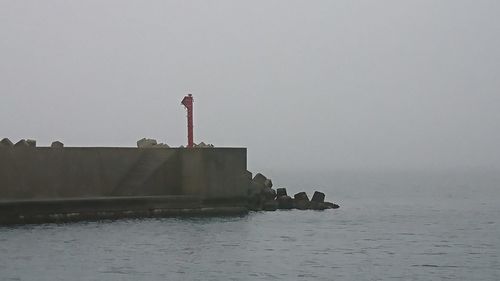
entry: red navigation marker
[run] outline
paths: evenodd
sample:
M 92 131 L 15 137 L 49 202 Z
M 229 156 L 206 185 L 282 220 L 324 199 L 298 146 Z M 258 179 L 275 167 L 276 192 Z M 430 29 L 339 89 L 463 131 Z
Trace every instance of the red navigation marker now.
M 192 94 L 188 94 L 188 95 L 184 97 L 181 103 L 186 107 L 187 111 L 188 132 L 188 142 L 187 147 L 191 149 L 194 145 L 193 136 L 193 104 L 194 98 L 193 100 Z

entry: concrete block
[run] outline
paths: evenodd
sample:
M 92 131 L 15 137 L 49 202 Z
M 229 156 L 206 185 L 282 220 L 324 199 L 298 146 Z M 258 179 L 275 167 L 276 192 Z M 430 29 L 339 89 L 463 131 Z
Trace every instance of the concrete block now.
M 244 172 L 244 177 L 251 180 L 253 175 L 252 174 L 251 172 L 247 170 L 247 171 Z
M 300 192 L 294 195 L 294 207 L 300 210 L 305 210 L 309 209 L 311 204 L 307 195 L 305 192 Z
M 280 196 L 282 197 L 278 197 L 276 200 L 278 203 L 278 208 L 281 209 L 292 209 L 294 205 L 293 199 L 289 196 Z
M 272 180 L 270 179 L 266 179 L 264 183 L 265 186 L 269 188 L 272 188 L 273 186 Z
M 254 176 L 253 181 L 255 182 L 264 186 L 265 186 L 265 182 L 267 179 L 265 176 L 260 173 L 258 173 Z
M 264 186 L 257 183 L 253 181 L 249 181 L 248 185 L 247 195 L 250 197 L 256 197 L 261 198 L 262 196 L 262 191 L 264 187 Z
M 309 199 L 306 193 L 304 192 L 300 192 L 294 195 L 294 197 L 295 200 L 302 200 L 309 201 Z
M 249 209 L 253 211 L 261 211 L 263 206 L 263 202 L 262 202 L 260 194 L 252 194 L 254 195 L 249 195 L 248 206 Z
M 336 204 L 331 202 L 324 202 L 324 204 L 327 208 L 328 209 L 338 209 L 339 207 L 340 206 Z
M 36 140 L 31 139 L 27 139 L 26 141 L 29 146 L 32 147 L 36 147 Z
M 286 196 L 287 196 L 287 192 L 286 188 L 278 188 L 276 189 L 277 195 L 277 197 Z
M 274 200 L 269 200 L 271 201 L 265 201 L 263 204 L 263 210 L 268 211 L 275 211 L 277 210 L 279 206 L 278 202 Z
M 310 209 L 313 210 L 323 210 L 328 209 L 328 207 L 324 202 L 320 202 L 312 201 L 310 203 Z
M 64 144 L 62 142 L 58 141 L 54 141 L 53 143 L 52 141 L 51 148 L 63 148 L 64 146 Z
M 150 148 L 156 145 L 157 145 L 157 141 L 153 139 L 148 139 L 144 138 L 138 141 L 137 142 L 137 147 L 140 148 Z
M 276 192 L 275 190 L 268 187 L 266 187 L 261 190 L 261 192 L 262 196 L 266 199 L 264 200 L 274 200 L 276 197 Z
M 315 191 L 311 200 L 313 202 L 318 202 L 323 203 L 325 198 L 325 194 L 321 192 Z
M 21 140 L 17 142 L 17 143 L 13 146 L 17 148 L 24 147 L 29 147 L 29 145 L 26 140 L 22 139 Z
M 7 138 L 5 138 L 1 140 L 0 143 L 2 146 L 7 147 L 12 147 L 14 144 Z
M 295 200 L 294 198 L 294 206 L 296 209 L 303 210 L 307 210 L 311 208 L 311 203 L 310 201 L 302 200 Z

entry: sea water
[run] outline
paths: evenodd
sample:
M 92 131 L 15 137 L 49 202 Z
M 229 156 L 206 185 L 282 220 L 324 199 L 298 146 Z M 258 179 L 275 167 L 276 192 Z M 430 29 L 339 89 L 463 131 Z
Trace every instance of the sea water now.
M 0 227 L 0 280 L 431 280 L 500 280 L 500 175 L 493 171 L 419 172 L 300 172 L 274 172 L 274 181 L 287 186 L 290 193 L 304 191 L 323 190 L 329 199 L 342 205 L 339 210 L 255 212 L 240 217 L 140 219 L 128 220 Z

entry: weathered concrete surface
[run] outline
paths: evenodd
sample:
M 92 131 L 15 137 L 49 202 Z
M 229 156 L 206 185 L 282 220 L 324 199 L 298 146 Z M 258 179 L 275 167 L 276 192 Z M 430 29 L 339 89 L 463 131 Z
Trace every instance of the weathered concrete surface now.
M 13 147 L 14 148 L 0 148 L 0 203 L 16 204 L 15 202 L 24 201 L 23 206 L 38 200 L 55 200 L 60 203 L 65 200 L 105 198 L 109 197 L 184 196 L 197 197 L 202 203 L 201 208 L 208 208 L 215 206 L 220 209 L 228 206 L 241 207 L 247 204 L 241 199 L 246 197 L 249 185 L 245 148 L 183 149 L 173 148 L 151 149 L 123 148 L 63 148 L 57 149 L 42 147 L 26 149 Z M 5 213 L 0 212 L 0 217 L 6 217 Z
M 207 199 L 222 198 L 226 199 L 233 198 L 241 198 L 246 197 L 249 188 L 250 182 L 247 178 L 246 148 L 215 148 L 209 149 L 195 148 L 189 149 L 179 149 L 179 158 L 181 177 L 182 194 L 196 196 L 200 196 Z
M 60 222 L 65 222 L 82 220 L 111 219 L 117 219 L 127 217 L 159 217 L 180 216 L 233 215 L 240 215 L 248 213 L 247 209 L 241 206 L 233 206 L 229 205 L 225 206 L 208 206 L 197 197 L 181 196 L 135 196 L 133 197 L 112 197 L 78 198 L 43 200 L 32 200 L 0 201 L 0 225 L 27 223 Z

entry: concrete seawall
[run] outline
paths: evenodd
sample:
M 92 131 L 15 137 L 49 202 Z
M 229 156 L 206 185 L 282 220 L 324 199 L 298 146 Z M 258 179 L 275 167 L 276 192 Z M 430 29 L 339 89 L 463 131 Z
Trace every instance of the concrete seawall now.
M 0 152 L 0 224 L 51 221 L 65 221 L 71 219 L 65 214 L 73 214 L 73 219 L 109 218 L 133 216 L 141 216 L 172 215 L 180 213 L 190 214 L 217 213 L 217 208 L 232 213 L 240 213 L 245 210 L 245 199 L 248 188 L 248 181 L 245 148 L 196 148 L 192 149 L 172 148 L 95 148 L 1 147 Z

